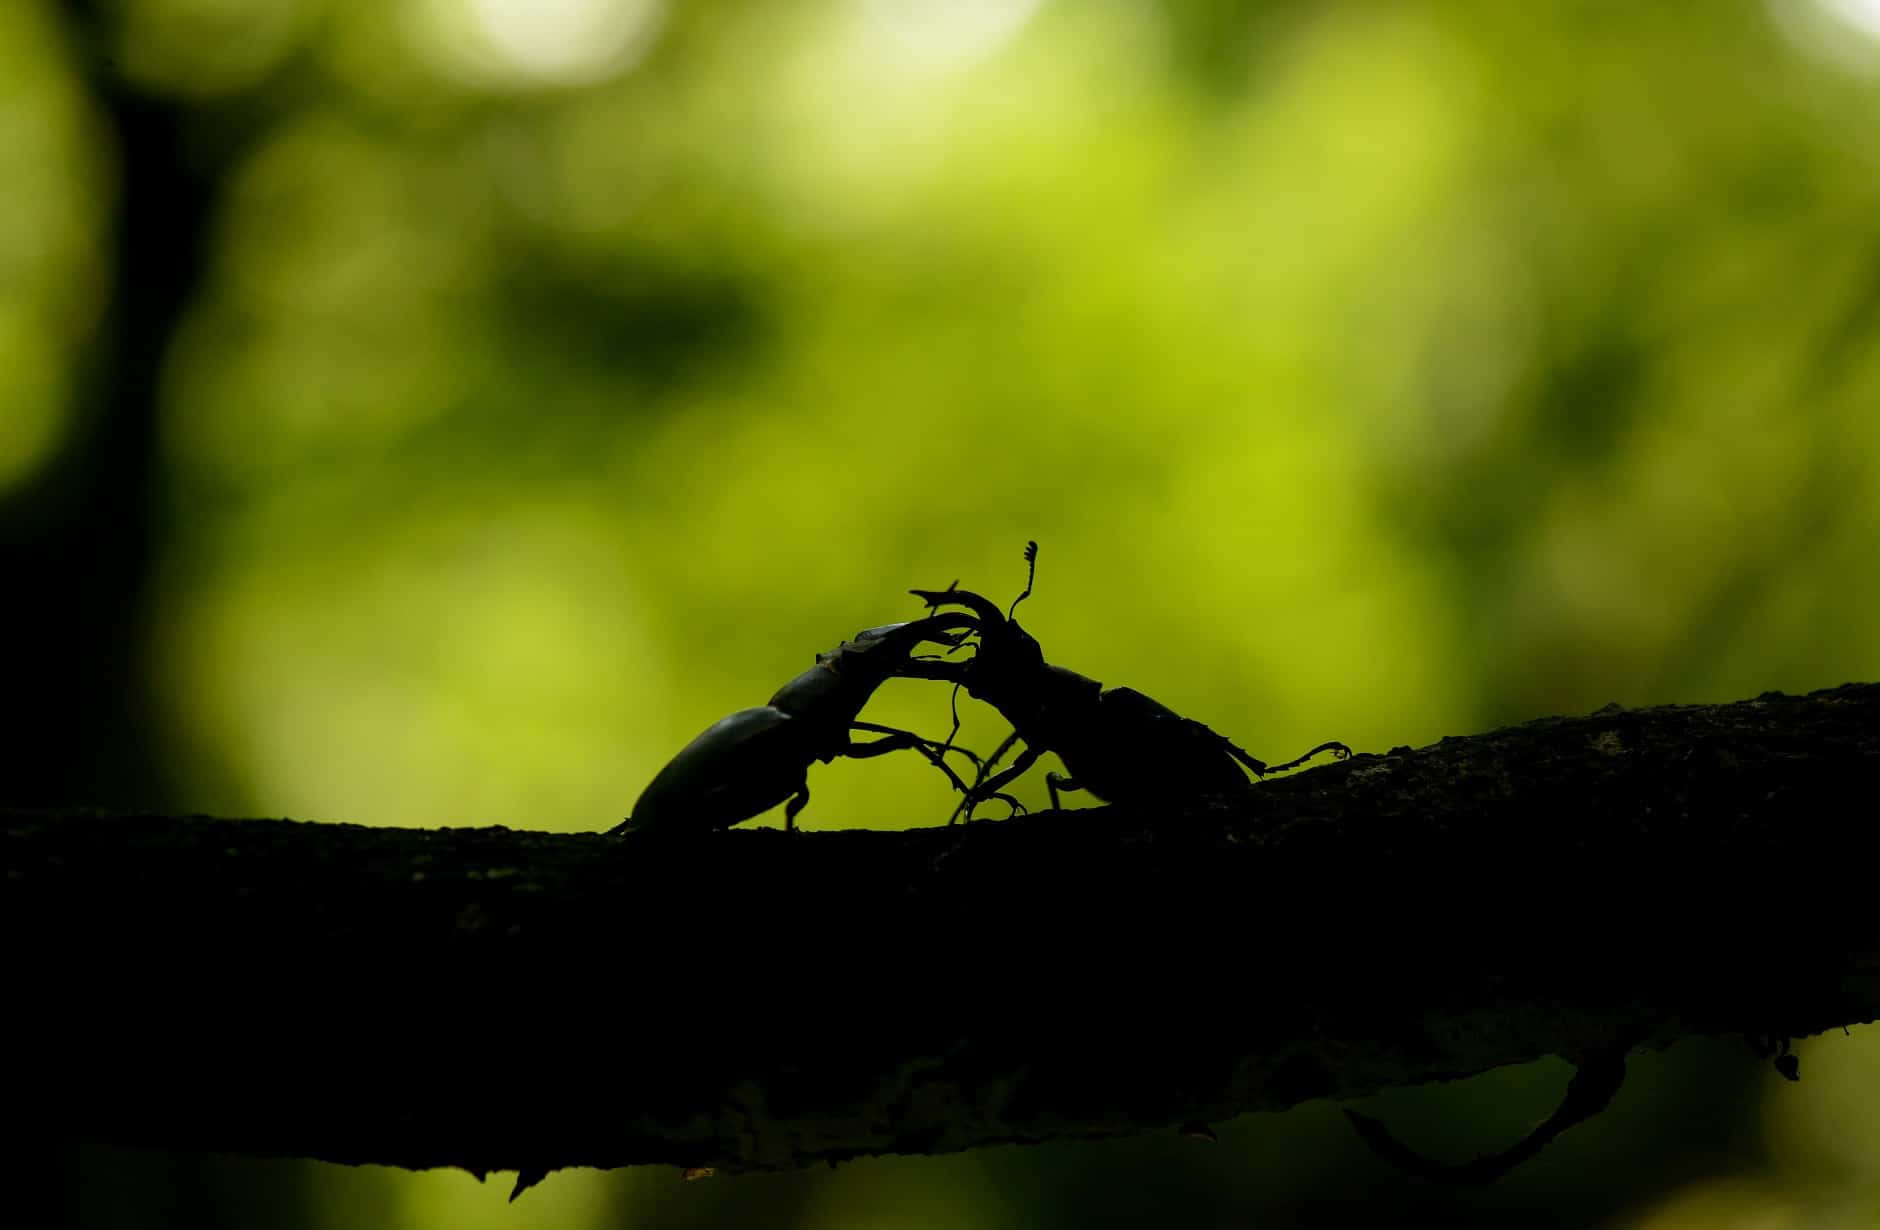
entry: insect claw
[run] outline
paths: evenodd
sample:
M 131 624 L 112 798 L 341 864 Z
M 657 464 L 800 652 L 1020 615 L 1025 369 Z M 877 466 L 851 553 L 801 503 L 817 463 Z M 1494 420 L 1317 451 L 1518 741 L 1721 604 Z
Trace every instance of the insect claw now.
M 1020 815 L 1028 814 L 1028 808 L 1013 796 L 1003 793 L 995 793 L 985 797 L 989 799 L 995 799 L 1006 802 L 1011 809 L 1006 819 L 1012 819 Z
M 1334 760 L 1340 761 L 1349 759 L 1352 753 L 1348 746 L 1340 742 L 1328 741 L 1313 748 L 1299 757 L 1279 765 L 1265 766 L 1254 771 L 1261 774 L 1282 772 L 1300 766 L 1322 752 L 1332 752 Z

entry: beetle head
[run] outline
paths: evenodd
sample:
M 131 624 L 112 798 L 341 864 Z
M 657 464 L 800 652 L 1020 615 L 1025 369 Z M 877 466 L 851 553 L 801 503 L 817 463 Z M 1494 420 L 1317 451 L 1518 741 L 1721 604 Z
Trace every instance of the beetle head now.
M 1027 585 L 1004 613 L 990 600 L 975 592 L 958 589 L 956 584 L 944 591 L 910 590 L 933 610 L 949 604 L 965 607 L 976 616 L 979 639 L 976 655 L 963 672 L 967 687 L 977 695 L 990 688 L 995 693 L 1003 682 L 1033 679 L 1045 665 L 1041 645 L 1011 617 L 1017 606 L 1032 593 L 1038 544 L 1034 540 L 1024 549 L 1028 570 Z

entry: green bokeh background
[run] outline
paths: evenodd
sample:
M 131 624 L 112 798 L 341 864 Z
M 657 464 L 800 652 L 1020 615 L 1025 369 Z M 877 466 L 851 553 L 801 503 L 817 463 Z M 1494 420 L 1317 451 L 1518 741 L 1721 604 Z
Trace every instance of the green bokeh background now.
M 665 758 L 714 718 L 754 703 L 856 629 L 918 614 L 910 585 L 1016 593 L 1026 538 L 1043 546 L 1026 622 L 1057 662 L 1147 691 L 1273 760 L 1333 737 L 1372 751 L 1606 703 L 1712 702 L 1880 676 L 1880 5 L 1851 0 L 1699 4 L 824 0 L 749 4 L 671 0 L 4 0 L 0 42 L 0 518 L 86 500 L 84 459 L 129 404 L 151 407 L 150 482 L 125 686 L 140 698 L 134 737 L 97 735 L 146 766 L 138 803 L 232 815 L 589 830 L 615 823 Z M 1843 1227 L 1880 1221 L 1880 1040 L 1862 1031 L 1803 1044 L 1800 1087 L 1720 1043 L 1645 1057 L 1614 1110 L 1490 1193 L 1434 1193 L 1378 1172 L 1327 1104 L 1232 1122 L 1215 1149 L 1178 1139 L 1016 1149 L 685 1185 L 666 1171 L 559 1174 L 515 1208 L 467 1176 L 81 1149 L 64 1172 L 72 1217 L 88 1225 L 1035 1227 L 1097 1224 L 1380 1225 L 1432 1213 L 1454 1224 Z M 146 386 L 116 385 L 100 338 L 128 293 L 112 220 L 142 209 L 120 119 L 159 107 L 207 211 L 176 222 L 203 239 Z M 1547 1112 L 1567 1069 L 1555 1062 L 1375 1099 L 1373 1108 L 1455 1155 L 1498 1145 Z M 945 818 L 946 784 L 914 756 L 814 768 L 806 827 L 905 827 Z M 948 724 L 945 691 L 905 680 L 884 688 L 867 716 L 936 733 Z M 967 702 L 965 742 L 990 747 L 1005 728 Z M 570 1046 L 599 1044 L 605 1023 L 569 1022 Z M 122 802 L 106 775 L 71 793 Z

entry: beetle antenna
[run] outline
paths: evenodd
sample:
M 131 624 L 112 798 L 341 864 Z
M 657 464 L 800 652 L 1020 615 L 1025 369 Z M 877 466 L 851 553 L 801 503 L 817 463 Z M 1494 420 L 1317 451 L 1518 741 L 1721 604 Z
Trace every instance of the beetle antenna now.
M 1038 547 L 1037 541 L 1033 540 L 1028 542 L 1024 551 L 1024 557 L 1028 566 L 1027 584 L 1023 592 L 1014 599 L 1006 614 L 1007 621 L 1011 620 L 1017 605 L 1032 593 Z

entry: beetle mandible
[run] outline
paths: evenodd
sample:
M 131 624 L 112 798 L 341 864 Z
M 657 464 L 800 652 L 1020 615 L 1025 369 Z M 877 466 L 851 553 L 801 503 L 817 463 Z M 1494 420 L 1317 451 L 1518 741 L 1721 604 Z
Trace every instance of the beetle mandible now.
M 978 593 L 958 589 L 909 591 L 935 610 L 948 605 L 968 608 L 977 618 L 978 642 L 975 656 L 963 662 L 907 660 L 897 670 L 905 676 L 948 681 L 995 707 L 1013 727 L 1012 735 L 982 765 L 980 777 L 960 807 L 970 819 L 973 808 L 1027 771 L 1044 751 L 1055 751 L 1070 775 L 1046 774 L 1053 809 L 1059 805 L 1059 792 L 1082 789 L 1105 801 L 1124 803 L 1239 791 L 1249 785 L 1240 765 L 1258 775 L 1290 769 L 1326 750 L 1343 760 L 1352 754 L 1343 743 L 1326 742 L 1286 764 L 1269 766 L 1199 721 L 1185 717 L 1130 687 L 1104 688 L 1099 681 L 1045 661 L 1039 643 L 1012 619 L 1018 605 L 1032 593 L 1037 553 L 1036 541 L 1026 544 L 1027 584 L 1005 613 Z M 1012 766 L 986 779 L 991 768 L 1020 739 L 1026 746 Z
M 764 706 L 740 710 L 714 723 L 674 756 L 644 789 L 628 818 L 609 832 L 724 829 L 753 817 L 786 800 L 785 828 L 793 831 L 795 817 L 810 800 L 806 771 L 813 761 L 831 762 L 837 757 L 868 758 L 903 749 L 918 750 L 964 794 L 968 788 L 944 761 L 945 752 L 957 752 L 976 765 L 980 759 L 967 749 L 925 739 L 913 732 L 857 720 L 860 712 L 877 688 L 909 661 L 925 642 L 956 646 L 978 620 L 957 612 L 864 630 L 829 653 L 816 654 L 816 664 L 780 688 Z M 852 740 L 851 731 L 877 732 L 885 737 L 866 744 Z

